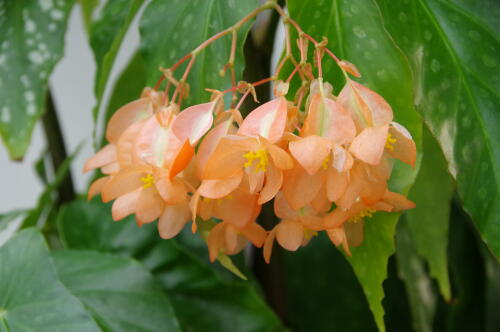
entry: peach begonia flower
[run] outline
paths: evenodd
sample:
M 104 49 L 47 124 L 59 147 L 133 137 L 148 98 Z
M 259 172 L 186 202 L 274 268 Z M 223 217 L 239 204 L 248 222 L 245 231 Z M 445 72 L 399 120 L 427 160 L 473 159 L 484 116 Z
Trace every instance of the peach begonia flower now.
M 338 97 L 338 102 L 342 104 L 346 109 L 350 111 L 355 122 L 358 134 L 350 146 L 349 150 L 356 158 L 365 162 L 371 165 L 378 165 L 384 153 L 387 153 L 393 157 L 413 166 L 416 160 L 416 146 L 409 132 L 401 125 L 393 121 L 393 113 L 391 107 L 380 95 L 360 84 L 352 80 L 348 80 Z
M 358 246 L 362 243 L 363 239 L 364 220 L 371 217 L 377 211 L 396 212 L 414 208 L 415 204 L 409 200 L 403 195 L 386 190 L 382 197 L 382 199 L 372 204 L 367 204 L 362 201 L 356 202 L 348 209 L 343 209 L 339 207 L 335 209 L 324 218 L 324 226 L 331 241 L 337 246 L 342 245 L 346 254 L 351 255 L 349 246 Z
M 158 110 L 159 104 L 164 97 L 162 93 L 159 93 L 145 87 L 139 99 L 131 102 L 123 106 L 114 113 L 108 122 L 106 129 L 106 138 L 110 143 L 106 145 L 100 150 L 85 162 L 83 173 L 100 168 L 102 172 L 108 176 L 103 177 L 93 182 L 88 191 L 88 200 L 100 193 L 105 183 L 111 179 L 111 175 L 117 173 L 120 169 L 131 165 L 132 159 L 133 143 L 139 131 L 145 120 Z
M 283 191 L 290 205 L 296 210 L 310 203 L 320 191 L 321 187 L 326 185 L 327 189 L 324 193 L 333 192 L 343 191 L 342 183 L 332 179 L 341 168 L 347 167 L 339 164 L 352 163 L 352 159 L 346 160 L 350 155 L 346 153 L 344 147 L 354 139 L 356 132 L 354 123 L 349 112 L 338 103 L 328 94 L 330 89 L 328 85 L 309 98 L 307 115 L 299 137 L 287 136 L 290 140 L 289 147 L 290 152 L 297 162 L 296 166 L 285 174 L 285 179 L 283 187 Z
M 107 202 L 113 200 L 112 215 L 114 220 L 119 220 L 134 212 L 139 225 L 153 221 L 159 218 L 159 229 L 161 237 L 168 238 L 175 236 L 190 219 L 190 213 L 187 191 L 191 186 L 181 172 L 186 169 L 194 154 L 194 146 L 201 137 L 209 130 L 212 124 L 213 113 L 217 100 L 213 102 L 189 107 L 177 116 L 175 107 L 163 108 L 146 119 L 141 121 L 139 125 L 132 124 L 125 130 L 134 133 L 129 135 L 122 134 L 119 140 L 118 147 L 122 139 L 128 139 L 123 149 L 117 149 L 117 160 L 122 165 L 119 170 L 103 183 L 100 189 L 103 201 Z
M 258 194 L 253 194 L 248 192 L 248 184 L 239 186 L 228 194 L 220 195 L 222 197 L 214 199 L 200 196 L 200 190 L 196 191 L 191 199 L 191 212 L 194 220 L 199 216 L 202 222 L 215 218 L 222 221 L 210 230 L 207 240 L 211 261 L 215 260 L 219 255 L 219 253 L 230 255 L 238 253 L 249 240 L 257 247 L 261 247 L 267 234 L 267 232 L 259 225 L 255 221 L 261 210 L 261 205 L 258 204 Z M 193 221 L 193 231 L 196 227 Z
M 298 210 L 295 210 L 291 208 L 282 192 L 279 192 L 276 196 L 274 202 L 274 209 L 276 216 L 281 219 L 280 223 L 275 226 L 269 233 L 265 241 L 263 253 L 265 261 L 269 263 L 272 252 L 273 245 L 275 240 L 284 248 L 290 251 L 296 251 L 300 246 L 304 246 L 320 231 L 324 229 L 323 220 L 315 209 L 310 206 L 305 206 Z
M 247 245 L 250 240 L 256 247 L 262 247 L 267 234 L 267 233 L 261 226 L 254 222 L 252 222 L 243 227 L 239 228 L 228 222 L 223 221 L 213 227 L 208 236 L 207 243 L 209 251 L 209 257 L 212 262 L 221 254 L 232 255 L 239 253 Z
M 279 97 L 259 107 L 250 113 L 242 123 L 236 135 L 230 133 L 231 123 L 225 123 L 223 127 L 215 127 L 213 136 L 209 134 L 200 147 L 201 168 L 200 175 L 203 181 L 200 189 L 205 197 L 214 198 L 220 198 L 223 194 L 220 188 L 224 188 L 224 193 L 228 194 L 238 186 L 244 178 L 248 183 L 248 189 L 250 193 L 259 193 L 258 203 L 262 204 L 272 199 L 281 187 L 283 179 L 283 171 L 292 167 L 293 161 L 286 151 L 276 145 L 283 135 L 287 119 L 287 102 L 283 97 Z

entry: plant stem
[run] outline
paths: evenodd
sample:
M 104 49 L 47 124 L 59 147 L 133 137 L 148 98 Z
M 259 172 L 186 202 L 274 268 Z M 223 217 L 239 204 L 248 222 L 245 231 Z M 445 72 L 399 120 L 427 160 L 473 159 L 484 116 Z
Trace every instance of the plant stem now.
M 60 124 L 57 114 L 53 98 L 50 89 L 46 96 L 46 109 L 44 114 L 42 117 L 42 123 L 54 171 L 55 173 L 68 157 Z M 76 196 L 72 179 L 71 172 L 68 172 L 68 174 L 62 182 L 57 190 L 58 194 L 58 198 L 56 202 L 56 206 L 73 200 Z

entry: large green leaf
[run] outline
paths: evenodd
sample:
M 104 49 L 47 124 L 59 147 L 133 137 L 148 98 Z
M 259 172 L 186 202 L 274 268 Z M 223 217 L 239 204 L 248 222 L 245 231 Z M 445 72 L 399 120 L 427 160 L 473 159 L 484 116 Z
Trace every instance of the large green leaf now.
M 396 257 L 397 255 L 398 274 L 405 283 L 409 299 L 412 315 L 412 321 L 414 329 L 418 332 L 429 332 L 433 331 L 433 324 L 437 301 L 432 284 L 432 280 L 427 273 L 423 259 L 418 255 L 416 244 L 413 238 L 414 234 L 410 231 L 407 214 L 406 218 L 402 218 L 398 226 L 396 242 L 397 246 Z
M 162 292 L 161 287 L 143 266 L 129 258 L 89 251 L 65 250 L 57 251 L 52 254 L 58 272 L 62 282 L 84 305 L 104 331 L 181 331 L 174 312 L 172 305 L 168 299 Z
M 98 197 L 90 202 L 78 200 L 63 206 L 59 212 L 57 219 L 58 228 L 60 233 L 61 241 L 65 247 L 75 249 L 94 249 L 96 250 L 134 256 L 145 250 L 156 240 L 154 224 L 147 224 L 140 228 L 135 225 L 134 217 L 129 217 L 122 221 L 118 222 L 112 221 L 110 213 L 111 208 L 111 204 L 104 204 L 100 202 Z
M 58 225 L 65 247 L 75 249 L 90 249 L 127 255 L 132 255 L 143 262 L 150 271 L 159 279 L 170 298 L 183 328 L 190 331 L 272 331 L 281 329 L 281 324 L 256 291 L 250 282 L 234 281 L 223 281 L 215 271 L 213 266 L 204 263 L 185 248 L 177 244 L 175 240 L 160 240 L 154 223 L 145 225 L 138 229 L 133 218 L 128 218 L 119 222 L 112 222 L 109 206 L 94 200 L 90 204 L 82 201 L 73 203 L 64 207 L 59 217 Z
M 0 248 L 0 331 L 4 332 L 13 331 L 45 331 L 49 332 L 60 331 L 99 331 L 98 327 L 79 301 L 67 290 L 59 280 L 42 235 L 34 229 L 29 229 L 21 232 L 12 238 Z
M 300 332 L 315 331 L 319 332 L 326 331 L 376 331 L 377 329 L 361 287 L 352 269 L 342 255 L 324 234 L 316 237 L 307 246 L 295 252 L 285 252 L 284 257 L 286 273 L 286 296 L 285 300 L 289 326 L 294 331 Z
M 500 42 L 498 35 L 500 3 L 494 0 L 475 1 L 465 0 L 433 0 L 399 1 L 377 0 L 381 5 L 386 27 L 411 62 L 415 78 L 415 104 L 429 127 L 438 140 L 445 154 L 450 172 L 457 179 L 458 190 L 466 211 L 471 214 L 485 241 L 496 256 L 500 258 L 500 132 L 499 128 L 500 124 L 500 63 L 498 59 L 500 52 Z
M 417 251 L 428 262 L 431 276 L 437 279 L 444 298 L 450 300 L 450 288 L 447 263 L 448 230 L 449 226 L 450 204 L 454 189 L 453 180 L 447 169 L 446 161 L 437 143 L 429 131 L 424 130 L 423 159 L 420 171 L 410 192 L 409 197 L 417 204 L 417 208 L 407 212 L 406 216 L 409 230 Z
M 221 280 L 211 267 L 204 264 L 196 257 L 173 241 L 163 241 L 153 249 L 144 262 L 161 281 L 168 293 L 172 296 L 172 300 L 181 320 L 182 325 L 186 330 L 193 331 L 263 332 L 268 331 L 282 331 L 283 327 L 275 315 L 267 306 L 249 282 L 245 281 L 226 282 Z
M 250 0 L 193 0 L 189 1 L 177 0 L 153 0 L 145 10 L 140 22 L 141 42 L 141 52 L 147 65 L 148 84 L 153 85 L 161 75 L 158 67 L 168 68 L 203 42 L 220 31 L 231 26 L 257 6 L 259 2 Z M 199 54 L 189 76 L 190 92 L 189 104 L 205 102 L 209 97 L 209 93 L 203 89 L 207 88 L 223 90 L 231 86 L 230 72 L 223 77 L 219 76 L 219 72 L 229 59 L 231 44 L 231 33 L 222 39 L 215 42 Z M 245 25 L 237 34 L 238 45 L 236 54 L 235 65 L 236 81 L 240 80 L 244 65 L 242 53 L 242 48 L 249 26 Z M 175 73 L 178 80 L 182 75 L 182 66 Z
M 421 139 L 421 121 L 414 107 L 413 87 L 411 70 L 408 62 L 384 27 L 381 15 L 375 2 L 371 0 L 338 0 L 334 1 L 289 1 L 289 9 L 291 17 L 297 20 L 305 32 L 320 40 L 323 35 L 330 41 L 329 46 L 339 57 L 354 63 L 363 74 L 361 82 L 381 94 L 393 107 L 395 119 L 409 129 L 418 145 Z M 382 284 L 387 275 L 387 260 L 395 251 L 394 240 L 395 228 L 399 215 L 395 214 L 379 213 L 365 223 L 365 239 L 363 245 L 352 250 L 352 257 L 348 258 L 363 288 L 379 329 L 384 331 L 384 310 L 381 303 L 384 296 Z M 417 171 L 397 161 L 390 184 L 392 191 L 406 192 L 413 182 Z M 332 62 L 325 58 L 324 73 L 325 80 L 333 82 L 337 90 L 341 88 L 343 81 L 339 71 Z
M 106 3 L 102 10 L 100 18 L 91 24 L 90 33 L 90 40 L 97 66 L 95 92 L 97 100 L 97 104 L 93 110 L 94 121 L 97 121 L 99 110 L 101 106 L 102 99 L 113 64 L 122 42 L 128 30 L 131 23 L 144 1 L 145 0 L 113 0 Z
M 0 0 L 0 133 L 12 159 L 21 159 L 27 150 L 35 123 L 43 112 L 48 77 L 63 54 L 64 38 L 68 16 L 74 0 L 50 1 L 42 1 L 30 0 L 18 1 Z

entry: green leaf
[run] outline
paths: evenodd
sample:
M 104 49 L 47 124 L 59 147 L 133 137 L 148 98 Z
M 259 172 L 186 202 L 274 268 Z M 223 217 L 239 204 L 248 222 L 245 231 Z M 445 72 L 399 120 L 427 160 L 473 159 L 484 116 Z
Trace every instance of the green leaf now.
M 249 282 L 245 281 L 226 282 L 221 280 L 210 266 L 201 263 L 199 259 L 180 246 L 174 240 L 160 242 L 144 260 L 145 265 L 152 270 L 154 274 L 162 283 L 167 292 L 172 298 L 175 308 L 181 319 L 181 323 L 185 330 L 194 331 L 226 331 L 230 332 L 271 331 L 282 331 L 283 327 L 275 315 L 268 307 Z
M 449 303 L 447 308 L 446 331 L 452 332 L 459 331 L 484 331 L 486 314 L 486 281 L 484 260 L 481 254 L 481 245 L 478 235 L 469 217 L 457 204 L 453 204 L 451 209 L 450 226 L 450 238 L 448 252 L 449 265 L 452 288 L 453 300 Z M 445 331 L 444 327 L 437 330 Z
M 29 229 L 21 232 L 12 238 L 0 248 L 0 331 L 7 331 L 101 331 L 79 301 L 67 290 L 59 280 L 42 235 L 34 229 Z
M 95 91 L 97 102 L 93 112 L 94 121 L 97 121 L 101 105 L 102 99 L 113 64 L 122 42 L 131 23 L 144 1 L 145 0 L 116 0 L 112 1 L 108 1 L 102 10 L 100 18 L 92 23 L 90 30 L 90 41 L 97 66 Z
M 408 197 L 416 203 L 417 208 L 407 212 L 406 217 L 410 234 L 418 253 L 428 262 L 431 276 L 437 279 L 444 298 L 449 300 L 451 295 L 448 273 L 447 253 L 450 204 L 454 189 L 454 182 L 448 171 L 445 159 L 435 139 L 429 131 L 424 130 L 423 159 L 420 171 Z
M 81 6 L 82 16 L 85 27 L 86 30 L 89 31 L 92 19 L 92 16 L 95 9 L 99 4 L 99 0 L 78 0 L 78 4 Z
M 486 0 L 479 3 L 463 0 L 446 1 L 439 0 L 397 1 L 377 0 L 381 5 L 386 27 L 411 62 L 415 81 L 415 104 L 432 132 L 439 142 L 447 159 L 450 172 L 456 178 L 458 190 L 466 211 L 471 215 L 485 241 L 496 256 L 500 257 L 500 194 L 499 188 L 500 180 L 500 112 L 500 75 L 498 55 L 500 51 L 500 41 L 498 37 L 498 14 L 500 10 L 500 2 L 493 0 Z
M 37 120 L 43 113 L 48 78 L 54 67 L 63 54 L 64 39 L 68 16 L 74 0 L 50 1 L 38 1 L 32 0 L 18 1 L 0 0 L 0 98 L 1 102 L 0 113 L 0 134 L 12 159 L 21 159 L 28 148 L 34 126 Z
M 415 234 L 410 231 L 407 214 L 406 218 L 402 218 L 398 226 L 396 242 L 397 246 L 396 256 L 397 256 L 398 273 L 405 284 L 409 298 L 412 315 L 412 321 L 414 329 L 419 332 L 433 332 L 433 322 L 436 309 L 437 300 L 433 288 L 431 279 L 427 273 L 423 259 L 418 255 L 416 244 L 413 238 Z
M 378 331 L 361 287 L 352 269 L 342 255 L 324 234 L 320 234 L 307 245 L 296 252 L 284 251 L 284 263 L 286 274 L 286 308 L 288 315 L 290 328 L 294 331 L 300 332 L 317 331 L 332 331 L 333 327 L 338 331 Z
M 156 225 L 152 223 L 138 228 L 133 218 L 128 218 L 119 222 L 113 222 L 111 218 L 110 206 L 94 200 L 89 204 L 82 201 L 70 204 L 63 208 L 58 220 L 59 229 L 65 248 L 89 249 L 112 252 L 127 255 L 132 255 L 143 262 L 150 271 L 159 279 L 170 298 L 183 328 L 192 331 L 274 331 L 282 329 L 280 322 L 258 294 L 250 282 L 227 282 L 220 279 L 213 266 L 206 264 L 180 245 L 174 240 L 160 240 L 157 234 Z
M 258 6 L 258 2 L 250 0 L 193 0 L 189 1 L 175 0 L 153 0 L 145 10 L 140 22 L 141 44 L 140 50 L 147 65 L 147 83 L 153 86 L 161 75 L 158 67 L 168 68 L 203 42 L 220 31 L 229 27 Z M 223 90 L 231 87 L 231 76 L 228 71 L 224 77 L 219 76 L 220 71 L 228 61 L 231 47 L 231 34 L 216 41 L 199 54 L 188 78 L 190 86 L 190 96 L 187 103 L 192 104 L 207 101 L 210 95 L 204 88 Z M 237 38 L 238 44 L 235 61 L 236 82 L 240 81 L 244 63 L 242 51 L 249 25 L 247 24 L 238 31 Z M 182 77 L 182 67 L 175 72 L 177 79 Z
M 141 92 L 146 85 L 146 66 L 140 54 L 136 53 L 125 68 L 118 78 L 113 89 L 106 111 L 105 118 L 106 124 L 117 109 L 118 110 L 122 106 L 138 98 Z
M 413 103 L 414 98 L 411 68 L 406 58 L 386 30 L 379 9 L 374 1 L 358 0 L 314 1 L 290 1 L 288 5 L 291 17 L 298 21 L 303 30 L 318 40 L 326 36 L 330 42 L 328 46 L 338 56 L 355 64 L 362 74 L 361 82 L 383 96 L 393 108 L 396 121 L 408 128 L 419 147 L 421 139 L 421 122 Z M 378 327 L 381 331 L 385 330 L 383 317 L 385 313 L 381 303 L 384 296 L 382 283 L 387 276 L 387 261 L 395 251 L 394 239 L 395 229 L 399 214 L 378 213 L 365 223 L 365 239 L 362 246 L 352 249 L 352 257 L 348 258 L 362 286 Z M 417 170 L 396 161 L 389 187 L 395 192 L 406 192 L 414 181 Z M 343 80 L 339 71 L 334 62 L 325 58 L 323 69 L 325 80 L 334 83 L 337 92 L 342 86 Z
M 181 331 L 171 304 L 151 275 L 141 264 L 128 258 L 88 251 L 78 251 L 65 250 L 52 253 L 57 271 L 63 283 L 84 305 L 104 331 Z
M 66 248 L 77 249 L 92 249 L 100 251 L 116 253 L 123 255 L 135 256 L 139 254 L 150 247 L 152 242 L 156 242 L 157 236 L 155 236 L 156 228 L 154 224 L 147 224 L 139 228 L 135 223 L 134 217 L 129 217 L 119 222 L 114 222 L 111 218 L 111 204 L 104 204 L 99 201 L 100 198 L 95 198 L 91 201 L 77 200 L 62 207 L 59 212 L 57 219 L 57 224 L 62 243 Z

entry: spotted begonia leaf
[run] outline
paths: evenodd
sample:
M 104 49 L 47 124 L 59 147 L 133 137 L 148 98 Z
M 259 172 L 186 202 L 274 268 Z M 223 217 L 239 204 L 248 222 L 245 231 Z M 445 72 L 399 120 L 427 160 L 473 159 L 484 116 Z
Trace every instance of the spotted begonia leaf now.
M 0 0 L 0 133 L 12 159 L 21 159 L 28 148 L 35 123 L 44 111 L 44 104 L 48 78 L 54 67 L 63 54 L 64 37 L 69 13 L 74 1 L 70 0 L 26 0 L 20 1 Z

